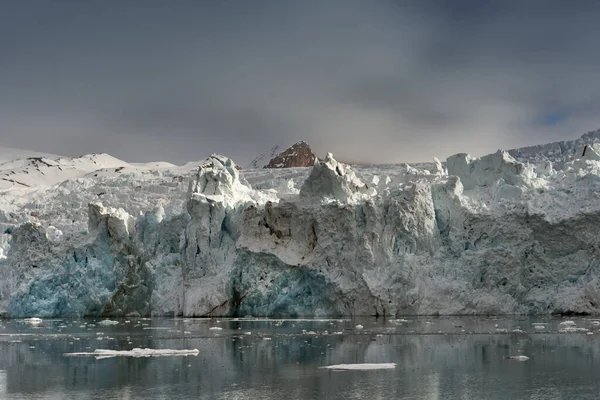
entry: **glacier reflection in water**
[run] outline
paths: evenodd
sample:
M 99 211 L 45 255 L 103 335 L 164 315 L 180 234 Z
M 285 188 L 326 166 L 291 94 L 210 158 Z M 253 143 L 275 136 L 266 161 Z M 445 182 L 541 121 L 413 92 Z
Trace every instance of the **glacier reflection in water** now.
M 13 399 L 282 399 L 581 399 L 597 398 L 597 372 L 600 365 L 600 322 L 590 318 L 565 319 L 533 318 L 473 318 L 412 318 L 387 320 L 370 318 L 353 319 L 277 320 L 252 319 L 125 319 L 107 323 L 100 320 L 44 320 L 35 324 L 22 320 L 3 320 L 0 324 L 0 399 Z M 121 357 L 102 359 L 91 357 L 66 357 L 64 353 L 93 352 L 97 349 L 130 350 L 134 348 L 185 350 L 198 348 L 199 354 L 185 357 Z M 323 368 L 332 364 L 386 364 L 395 368 L 362 370 L 340 370 Z

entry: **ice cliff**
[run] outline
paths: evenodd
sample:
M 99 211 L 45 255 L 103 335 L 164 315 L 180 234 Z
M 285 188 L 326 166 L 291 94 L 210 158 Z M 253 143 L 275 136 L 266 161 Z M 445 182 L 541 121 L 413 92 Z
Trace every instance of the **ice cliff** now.
M 0 190 L 0 310 L 7 316 L 71 316 L 88 315 L 283 316 L 452 314 L 565 313 L 600 314 L 600 163 L 598 155 L 599 130 L 572 142 L 494 153 L 477 159 L 461 153 L 431 164 L 383 166 L 350 166 L 337 162 L 331 154 L 311 168 L 239 171 L 231 159 L 215 155 L 203 162 L 179 167 L 163 164 L 143 165 L 114 164 L 46 186 L 25 187 L 20 184 Z M 41 167 L 68 169 L 64 159 Z

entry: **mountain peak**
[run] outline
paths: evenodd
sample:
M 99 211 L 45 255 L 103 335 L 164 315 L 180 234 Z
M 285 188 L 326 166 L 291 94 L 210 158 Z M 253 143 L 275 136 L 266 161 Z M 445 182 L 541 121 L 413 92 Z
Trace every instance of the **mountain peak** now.
M 264 168 L 282 168 L 305 167 L 309 167 L 314 165 L 314 161 L 316 157 L 309 145 L 305 141 L 300 141 L 273 157 L 270 161 Z

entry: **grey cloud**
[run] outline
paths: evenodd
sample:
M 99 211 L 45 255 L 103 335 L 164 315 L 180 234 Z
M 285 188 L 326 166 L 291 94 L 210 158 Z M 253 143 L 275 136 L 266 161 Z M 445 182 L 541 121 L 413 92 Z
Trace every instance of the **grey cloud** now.
M 600 126 L 600 81 L 598 77 L 600 28 L 599 2 L 529 1 L 525 2 L 348 0 L 322 2 L 272 1 L 208 3 L 182 0 L 172 4 L 149 0 L 108 5 L 101 2 L 50 2 L 33 11 L 15 2 L 0 17 L 0 102 L 2 106 L 0 147 L 43 147 L 36 150 L 75 153 L 105 151 L 132 161 L 158 159 L 180 162 L 218 152 L 233 156 L 242 164 L 275 145 L 285 145 L 306 139 L 320 155 L 329 150 L 344 160 L 389 162 L 418 161 L 465 151 L 478 155 L 503 148 L 569 138 Z M 550 126 L 543 122 L 562 112 L 565 118 Z
M 281 134 L 292 135 L 296 129 L 289 121 L 282 121 L 278 115 L 270 115 L 268 111 L 253 108 L 251 103 L 240 107 L 231 105 L 212 104 L 207 102 L 203 104 L 164 104 L 158 103 L 123 109 L 116 115 L 109 115 L 113 120 L 114 130 L 124 129 L 133 137 L 143 138 L 150 137 L 156 140 L 172 140 L 193 143 L 203 148 L 209 148 L 211 152 L 224 153 L 232 157 L 237 156 L 245 157 L 264 151 L 263 143 L 275 142 Z M 177 162 L 182 162 L 186 160 L 178 157 Z
M 277 116 L 271 116 L 250 107 L 236 108 L 231 106 L 218 107 L 218 105 L 208 104 L 196 106 L 180 104 L 154 104 L 136 108 L 123 110 L 122 114 L 115 121 L 116 126 L 128 126 L 132 131 L 147 132 L 150 136 L 160 132 L 169 132 L 179 136 L 187 136 L 194 137 L 203 132 L 209 135 L 219 136 L 227 138 L 241 138 L 247 135 L 251 136 L 258 140 L 263 139 L 266 133 L 274 133 L 282 130 L 282 126 L 277 120 Z M 272 137 L 266 134 L 267 139 Z

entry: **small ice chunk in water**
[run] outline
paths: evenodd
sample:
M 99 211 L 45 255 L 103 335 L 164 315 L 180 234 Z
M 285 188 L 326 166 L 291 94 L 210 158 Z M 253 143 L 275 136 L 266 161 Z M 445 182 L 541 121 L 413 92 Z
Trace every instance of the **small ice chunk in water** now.
M 356 325 L 355 328 L 355 329 L 360 330 L 364 328 L 363 326 L 359 324 L 360 325 Z
M 33 325 L 38 325 L 42 323 L 42 319 L 41 318 L 33 317 L 32 318 L 28 318 L 24 320 L 25 322 L 30 324 Z
M 119 322 L 107 319 L 105 320 L 103 320 L 98 323 L 100 325 L 107 326 L 111 325 L 115 325 L 119 324 Z
M 518 355 L 514 356 L 508 356 L 504 358 L 507 359 L 519 361 L 525 361 L 529 359 L 529 357 L 522 355 Z
M 576 327 L 568 326 L 563 329 L 561 329 L 560 328 L 559 333 L 570 333 L 585 332 L 589 332 L 589 329 Z
M 215 331 L 219 331 L 223 329 L 224 328 L 218 327 L 210 327 L 209 330 Z
M 361 364 L 340 364 L 321 367 L 319 368 L 327 369 L 344 371 L 353 370 L 373 370 L 390 369 L 394 369 L 397 365 L 394 363 L 365 363 Z
M 560 322 L 560 324 L 558 325 L 565 326 L 574 326 L 576 325 L 574 321 L 569 320 L 567 321 Z

